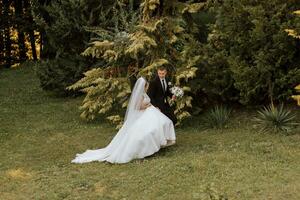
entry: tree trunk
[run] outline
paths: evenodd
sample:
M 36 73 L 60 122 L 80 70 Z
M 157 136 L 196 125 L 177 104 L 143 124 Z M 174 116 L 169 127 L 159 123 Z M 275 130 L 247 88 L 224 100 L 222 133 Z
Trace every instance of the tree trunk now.
M 41 30 L 40 33 L 40 59 L 48 58 L 47 57 L 47 56 L 44 50 L 45 43 L 46 43 L 45 35 L 46 35 L 44 30 Z
M 4 64 L 4 39 L 3 34 L 4 34 L 1 28 L 0 30 L 0 69 Z
M 4 19 L 3 15 L 4 7 L 3 1 L 0 1 L 0 67 L 1 69 L 3 65 L 4 67 L 4 39 L 3 35 L 4 37 L 4 31 L 3 33 L 4 28 L 3 26 L 4 24 L 3 19 Z
M 32 27 L 32 25 L 30 28 L 26 27 L 28 28 L 28 32 L 31 46 L 32 54 L 34 60 L 37 60 L 37 55 L 35 41 L 35 36 L 34 31 L 36 27 Z M 31 8 L 29 2 L 29 0 L 24 0 L 25 15 L 27 16 L 29 24 L 30 25 L 34 24 L 33 18 L 31 14 Z
M 30 30 L 29 33 L 30 42 L 32 51 L 32 55 L 34 60 L 37 60 L 37 54 L 36 50 L 35 39 L 34 30 Z
M 164 0 L 160 0 L 160 4 L 158 10 L 158 15 L 161 16 L 165 13 L 162 12 L 164 12 L 164 8 L 165 4 L 164 6 Z
M 48 57 L 48 56 L 44 49 L 45 45 L 47 45 L 46 42 L 47 44 L 47 39 L 45 30 L 40 30 L 40 59 L 43 59 Z M 51 1 L 52 0 L 39 0 L 39 4 L 42 6 L 45 5 L 49 5 Z M 49 21 L 49 17 L 46 12 L 45 15 L 43 17 L 47 23 Z
M 12 61 L 11 54 L 11 45 L 10 28 L 10 18 L 9 14 L 10 10 L 9 10 L 11 3 L 11 1 L 9 0 L 3 0 L 3 8 L 4 6 L 3 14 L 3 18 L 6 19 L 3 24 L 4 32 L 4 53 L 5 67 L 10 69 Z
M 15 23 L 18 34 L 18 38 L 19 54 L 19 61 L 22 62 L 28 59 L 26 53 L 27 51 L 25 43 L 24 25 L 27 25 L 25 24 L 24 23 L 24 18 L 22 0 L 14 0 L 15 7 L 15 11 L 16 19 Z

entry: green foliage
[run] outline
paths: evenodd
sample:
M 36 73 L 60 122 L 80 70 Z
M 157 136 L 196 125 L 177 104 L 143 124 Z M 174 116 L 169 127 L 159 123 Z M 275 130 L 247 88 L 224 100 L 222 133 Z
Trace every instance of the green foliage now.
M 292 24 L 293 24 L 293 29 L 289 29 L 291 28 L 285 30 L 289 35 L 295 38 L 300 39 L 300 34 L 299 36 L 300 30 L 300 10 L 296 10 L 298 11 L 294 11 L 293 14 L 295 14 L 296 17 L 295 18 Z
M 282 104 L 278 107 L 273 106 L 275 105 L 271 105 L 267 107 L 265 107 L 259 111 L 258 112 L 258 116 L 254 119 L 257 123 L 258 127 L 260 127 L 261 131 L 266 132 L 264 131 L 275 132 L 290 132 L 298 123 L 295 122 L 296 115 L 291 112 L 291 111 L 284 108 L 283 104 Z
M 94 18 L 90 19 L 96 12 L 95 8 L 91 9 L 88 1 L 74 0 L 68 0 L 64 1 L 53 1 L 48 5 L 40 5 L 35 0 L 34 19 L 38 25 L 40 30 L 45 31 L 46 40 L 41 53 L 50 59 L 54 59 L 62 56 L 62 57 L 66 54 L 77 54 L 83 50 L 85 46 L 85 42 L 89 39 L 89 34 L 85 31 L 84 27 L 90 24 L 92 20 L 96 20 Z M 100 10 L 99 5 L 93 5 L 99 10 Z
M 217 1 L 211 1 L 212 5 L 211 9 L 216 15 L 216 22 L 212 25 L 207 47 L 211 53 L 208 54 L 207 61 L 209 66 L 220 66 L 220 70 L 211 72 L 210 76 L 216 75 L 212 82 L 213 87 L 222 94 L 231 94 L 233 87 L 239 92 L 238 96 L 234 96 L 234 100 L 238 98 L 241 103 L 246 104 L 254 104 L 263 102 L 267 100 L 271 101 L 276 100 L 287 100 L 291 94 L 293 86 L 300 81 L 299 54 L 299 45 L 297 41 L 288 36 L 284 31 L 291 20 L 292 11 L 296 8 L 300 6 L 300 2 L 280 0 L 270 1 L 265 0 L 261 1 L 233 0 L 225 0 L 221 2 Z M 221 73 L 225 75 L 219 83 Z M 213 57 L 209 56 L 217 52 Z
M 199 66 L 199 72 L 196 80 L 195 80 L 199 88 L 205 95 L 200 96 L 201 99 L 209 102 L 212 101 L 222 102 L 239 101 L 239 91 L 235 88 L 234 84 L 235 82 L 233 78 L 233 73 L 230 69 L 230 66 L 228 62 L 228 54 L 223 48 L 218 46 L 218 37 L 213 37 L 211 34 L 208 39 L 209 42 L 202 47 L 205 49 L 202 53 L 202 57 L 203 62 Z
M 123 121 L 122 117 L 120 115 L 127 105 L 130 92 L 130 83 L 128 82 L 128 78 L 132 72 L 133 66 L 133 60 L 127 56 L 126 57 L 125 49 L 129 44 L 129 31 L 132 31 L 138 20 L 137 12 L 133 10 L 133 3 L 126 4 L 116 1 L 112 10 L 114 13 L 119 15 L 110 24 L 94 27 L 86 27 L 86 30 L 96 35 L 90 39 L 89 45 L 81 54 L 82 56 L 91 57 L 97 61 L 96 68 L 90 70 L 84 73 L 84 77 L 80 80 L 66 88 L 68 90 L 79 90 L 87 94 L 80 109 L 82 111 L 81 118 L 88 120 L 93 120 L 98 115 L 106 115 L 108 120 L 117 125 L 118 129 Z
M 99 26 L 101 30 L 108 27 L 113 28 L 118 27 L 117 24 L 121 26 L 120 21 L 124 21 L 128 24 L 130 23 L 129 19 L 124 16 L 124 12 L 118 12 L 115 1 L 104 1 L 68 0 L 66 1 L 53 1 L 48 5 L 39 5 L 37 1 L 35 1 L 34 12 L 35 22 L 39 25 L 39 29 L 45 32 L 46 42 L 43 46 L 42 53 L 42 59 L 45 59 L 37 69 L 39 79 L 40 79 L 42 88 L 56 93 L 57 94 L 69 94 L 70 92 L 65 89 L 67 85 L 69 85 L 79 80 L 83 77 L 83 73 L 96 66 L 102 65 L 105 61 L 101 60 L 96 61 L 90 57 L 85 57 L 79 55 L 86 47 L 89 40 L 98 34 L 93 32 L 93 26 L 95 25 Z M 100 34 L 104 36 L 111 35 L 107 30 L 106 35 Z
M 230 117 L 231 111 L 232 110 L 228 108 L 223 106 L 216 106 L 208 112 L 205 118 L 205 126 L 209 128 L 213 128 L 220 129 L 226 128 L 226 126 Z
M 175 112 L 180 122 L 190 115 L 188 108 L 192 107 L 191 86 L 191 79 L 196 76 L 197 66 L 200 60 L 198 43 L 193 36 L 195 29 L 191 14 L 196 12 L 205 5 L 202 3 L 185 3 L 177 1 L 165 1 L 163 5 L 159 1 L 145 0 L 141 4 L 141 13 L 138 21 L 132 20 L 137 22 L 134 27 L 130 26 L 117 26 L 124 28 L 110 31 L 110 37 L 102 37 L 109 31 L 101 29 L 94 28 L 94 32 L 98 33 L 99 37 L 94 39 L 82 54 L 83 55 L 105 60 L 107 64 L 96 70 L 101 72 L 104 82 L 111 83 L 116 80 L 120 79 L 125 80 L 118 84 L 123 84 L 123 88 L 128 88 L 128 84 L 132 86 L 131 81 L 140 76 L 150 79 L 158 67 L 165 66 L 170 69 L 170 73 L 173 77 L 175 84 L 182 87 L 187 95 L 177 102 Z M 124 105 L 123 101 L 116 100 L 119 94 L 125 92 L 116 87 L 102 100 L 100 100 L 95 104 L 106 105 L 104 100 L 109 99 L 113 102 Z M 97 86 L 84 91 L 88 93 L 85 102 L 92 101 L 89 93 L 99 94 L 105 89 L 105 84 L 97 84 Z M 85 104 L 83 113 L 83 117 L 88 116 L 88 113 L 93 112 L 95 108 L 99 108 L 99 105 Z M 109 113 L 113 110 L 110 103 L 107 108 L 102 112 L 97 113 L 108 115 L 108 119 L 115 121 L 115 116 L 121 117 L 113 113 L 113 117 L 109 117 Z M 77 83 L 77 86 L 83 88 L 87 87 L 85 78 Z M 91 77 L 98 78 L 94 70 L 89 72 Z M 122 10 L 131 5 L 130 3 L 118 7 Z M 67 89 L 76 89 L 77 87 L 71 87 Z M 135 13 L 131 19 L 135 19 Z M 129 95 L 126 89 L 126 94 Z
M 111 111 L 115 111 L 119 107 L 114 105 L 122 105 L 123 108 L 127 106 L 128 101 L 126 97 L 130 94 L 130 86 L 126 78 L 105 78 L 105 71 L 100 68 L 96 68 L 91 70 L 84 73 L 85 77 L 80 80 L 74 84 L 68 87 L 69 90 L 79 90 L 87 94 L 80 109 L 83 110 L 82 114 L 80 115 L 83 119 L 92 120 L 96 117 L 97 114 L 104 114 Z M 119 125 L 122 121 L 118 115 L 108 117 L 109 120 Z
M 285 31 L 291 36 L 295 38 L 300 39 L 300 34 L 299 36 L 300 30 L 300 10 L 298 10 L 293 12 L 293 13 L 298 16 L 295 18 L 294 25 L 294 29 L 286 29 Z M 298 106 L 300 106 L 300 95 L 292 95 L 291 97 L 295 100 L 297 101 Z M 300 90 L 300 85 L 297 85 L 295 88 L 295 89 L 299 94 Z
M 47 59 L 39 61 L 35 65 L 35 72 L 40 81 L 40 85 L 44 90 L 59 96 L 74 95 L 81 94 L 76 91 L 71 91 L 64 89 L 69 85 L 84 77 L 82 73 L 89 69 L 89 66 L 87 66 L 88 61 L 83 57 L 79 55 L 74 55 L 62 58 L 60 57 L 56 59 Z
M 41 62 L 38 63 L 36 70 L 42 88 L 47 91 L 50 91 L 58 95 L 68 95 L 75 92 L 66 91 L 65 87 L 73 83 L 82 78 L 82 73 L 90 68 L 90 64 L 87 59 L 79 55 L 79 52 L 83 50 L 84 46 L 84 41 L 88 40 L 88 35 L 83 26 L 87 25 L 88 21 L 83 14 L 85 8 L 82 1 L 76 0 L 75 1 L 70 0 L 61 2 L 53 1 L 48 5 L 39 5 L 37 1 L 34 1 L 34 20 L 38 25 L 40 30 L 44 31 L 46 36 L 45 43 L 41 51 L 42 57 Z

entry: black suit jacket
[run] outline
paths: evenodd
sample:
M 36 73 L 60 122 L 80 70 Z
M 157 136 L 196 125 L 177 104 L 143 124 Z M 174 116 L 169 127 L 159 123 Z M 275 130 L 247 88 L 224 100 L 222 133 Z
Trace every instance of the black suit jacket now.
M 168 79 L 164 79 L 166 80 L 167 88 L 165 92 L 164 93 L 162 85 L 158 76 L 157 76 L 150 82 L 148 90 L 148 96 L 149 96 L 151 100 L 151 104 L 161 109 L 161 110 L 165 110 L 169 105 L 167 101 L 167 97 L 172 97 L 172 95 L 169 90 Z
M 166 91 L 164 92 L 161 82 L 158 76 L 157 76 L 151 81 L 150 82 L 149 87 L 147 93 L 151 100 L 151 104 L 156 107 L 158 107 L 161 111 L 163 113 L 167 116 L 172 120 L 175 125 L 177 121 L 177 120 L 174 114 L 174 111 L 170 106 L 167 100 L 167 97 L 171 97 L 170 98 L 173 96 L 170 90 L 168 83 L 169 82 L 167 78 L 165 78 L 167 87 Z

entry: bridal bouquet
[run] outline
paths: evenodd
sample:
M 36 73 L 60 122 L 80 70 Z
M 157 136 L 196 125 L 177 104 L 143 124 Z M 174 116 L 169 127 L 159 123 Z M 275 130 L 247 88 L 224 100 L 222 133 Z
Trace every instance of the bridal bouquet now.
M 184 92 L 182 88 L 175 86 L 174 86 L 170 88 L 170 92 L 177 98 L 182 98 L 184 94 Z M 171 99 L 170 104 L 172 107 L 175 103 L 175 100 L 173 99 Z
M 175 98 L 182 98 L 184 94 L 184 92 L 180 87 L 174 86 L 170 88 L 170 92 L 174 95 L 177 97 Z

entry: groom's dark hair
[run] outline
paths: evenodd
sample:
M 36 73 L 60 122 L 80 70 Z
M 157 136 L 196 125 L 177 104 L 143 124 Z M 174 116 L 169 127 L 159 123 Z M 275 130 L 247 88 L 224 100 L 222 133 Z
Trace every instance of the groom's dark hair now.
M 167 67 L 163 66 L 160 66 L 156 69 L 162 71 L 166 70 L 167 72 Z

